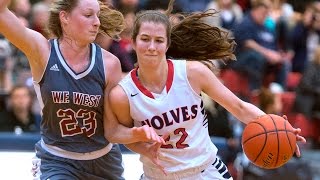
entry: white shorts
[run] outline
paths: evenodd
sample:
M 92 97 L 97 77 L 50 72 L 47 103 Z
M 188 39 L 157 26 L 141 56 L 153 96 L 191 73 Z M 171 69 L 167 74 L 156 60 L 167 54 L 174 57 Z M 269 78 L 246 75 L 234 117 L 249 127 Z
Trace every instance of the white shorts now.
M 190 175 L 190 173 L 187 177 L 182 175 L 178 173 L 173 173 L 166 175 L 168 176 L 162 175 L 156 178 L 152 177 L 153 178 L 149 178 L 144 175 L 141 176 L 141 180 L 196 180 L 234 180 L 228 171 L 227 167 L 217 156 L 215 160 L 215 161 L 205 169 L 198 173 L 197 173 Z

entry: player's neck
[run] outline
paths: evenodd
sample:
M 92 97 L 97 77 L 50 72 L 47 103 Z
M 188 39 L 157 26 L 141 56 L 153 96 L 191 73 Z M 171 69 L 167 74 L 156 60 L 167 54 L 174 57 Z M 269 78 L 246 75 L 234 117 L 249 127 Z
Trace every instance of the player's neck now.
M 61 52 L 65 59 L 66 60 L 69 62 L 77 61 L 82 61 L 82 60 L 86 61 L 90 55 L 90 44 L 81 45 L 80 43 L 70 40 L 69 40 L 62 39 L 58 41 L 59 43 L 59 48 Z
M 139 68 L 137 74 L 138 77 L 140 82 L 150 91 L 156 93 L 161 93 L 166 84 L 168 73 L 168 65 L 166 64 L 156 69 L 144 68 Z
M 90 62 L 90 45 L 84 46 L 78 46 L 71 43 L 71 44 L 66 41 L 61 41 L 61 42 L 59 45 L 60 51 L 63 57 L 66 62 L 71 68 L 74 71 L 78 73 L 83 71 L 89 66 Z

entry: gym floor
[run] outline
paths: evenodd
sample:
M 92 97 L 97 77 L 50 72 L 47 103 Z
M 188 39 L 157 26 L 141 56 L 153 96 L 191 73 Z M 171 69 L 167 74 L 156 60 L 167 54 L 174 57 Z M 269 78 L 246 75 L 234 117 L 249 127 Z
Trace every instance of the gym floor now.
M 0 179 L 20 180 L 24 179 L 25 180 L 32 180 L 33 178 L 31 171 L 32 163 L 32 159 L 35 155 L 34 152 L 30 151 L 20 152 L 16 152 L 0 151 L 0 173 L 1 171 Z M 142 165 L 139 160 L 139 156 L 137 154 L 129 153 L 124 153 L 123 156 L 123 163 L 125 171 L 124 172 L 124 178 L 127 180 L 138 180 L 143 172 L 142 169 Z

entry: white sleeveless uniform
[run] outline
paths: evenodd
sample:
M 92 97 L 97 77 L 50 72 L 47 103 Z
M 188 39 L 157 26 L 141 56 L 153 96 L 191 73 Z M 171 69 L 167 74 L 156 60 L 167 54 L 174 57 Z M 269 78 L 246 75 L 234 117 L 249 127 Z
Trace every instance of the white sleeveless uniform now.
M 188 82 L 186 70 L 186 61 L 182 60 L 172 61 L 167 59 L 168 65 L 168 76 L 166 86 L 163 93 L 156 95 L 146 89 L 140 82 L 137 75 L 137 69 L 132 70 L 119 84 L 124 90 L 128 97 L 130 105 L 130 113 L 136 127 L 139 127 L 146 124 L 154 128 L 158 135 L 165 135 L 169 133 L 170 136 L 166 139 L 166 144 L 161 147 L 159 156 L 160 164 L 164 166 L 168 174 L 166 177 L 147 157 L 141 156 L 140 160 L 143 164 L 144 174 L 144 179 L 211 179 L 213 178 L 203 177 L 205 170 L 216 161 L 217 147 L 212 143 L 208 134 L 208 124 L 201 96 L 194 91 Z M 226 168 L 219 177 L 222 177 L 223 173 L 228 173 Z M 216 172 L 220 168 L 221 162 Z

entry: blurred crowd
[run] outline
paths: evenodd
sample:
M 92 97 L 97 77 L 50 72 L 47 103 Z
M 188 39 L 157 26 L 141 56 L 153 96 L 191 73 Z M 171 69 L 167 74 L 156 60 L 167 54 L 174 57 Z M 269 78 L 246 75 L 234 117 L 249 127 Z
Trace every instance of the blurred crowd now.
M 311 144 L 307 148 L 317 149 L 320 145 L 320 48 L 320 1 L 308 0 L 301 1 L 279 0 L 176 0 L 174 9 L 175 13 L 189 13 L 206 10 L 216 12 L 215 17 L 207 18 L 205 23 L 217 26 L 222 28 L 235 38 L 237 45 L 235 52 L 237 61 L 229 61 L 225 60 L 217 61 L 216 65 L 220 70 L 217 75 L 227 87 L 242 98 L 255 104 L 267 113 L 282 115 L 287 115 L 288 119 L 292 125 L 300 127 L 303 134 Z M 0 131 L 25 132 L 39 132 L 40 116 L 41 112 L 34 95 L 33 84 L 29 65 L 25 55 L 0 35 L 0 122 Z M 126 28 L 121 35 L 121 40 L 115 41 L 103 35 L 98 35 L 96 41 L 101 47 L 109 51 L 119 58 L 124 75 L 135 67 L 136 58 L 131 45 L 131 30 L 136 12 L 145 9 L 166 9 L 169 0 L 105 0 L 106 3 L 122 12 L 126 21 Z M 220 142 L 223 147 L 229 151 L 220 151 L 223 158 L 224 162 L 232 162 L 240 148 L 240 138 L 243 125 L 237 123 L 228 112 L 203 94 L 209 119 L 209 132 L 215 142 Z M 49 39 L 50 35 L 46 30 L 47 15 L 52 0 L 12 0 L 9 7 L 19 18 L 24 25 L 39 32 Z M 236 83 L 230 83 L 234 78 Z

